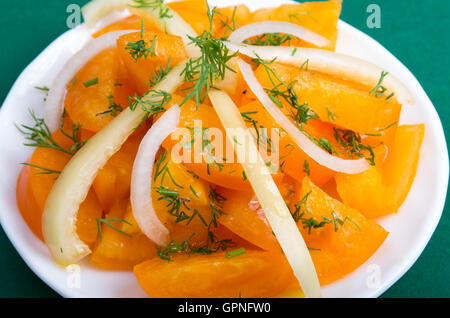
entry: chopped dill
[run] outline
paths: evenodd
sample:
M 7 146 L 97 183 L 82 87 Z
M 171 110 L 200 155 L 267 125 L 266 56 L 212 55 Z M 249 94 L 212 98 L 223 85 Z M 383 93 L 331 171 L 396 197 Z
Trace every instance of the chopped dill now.
M 131 1 L 135 4 L 130 5 L 131 7 L 138 8 L 149 8 L 153 10 L 158 10 L 159 17 L 162 18 L 172 18 L 172 16 L 170 13 L 170 8 L 169 8 L 164 4 L 164 0 L 133 0 Z
M 41 172 L 37 172 L 36 174 L 44 174 L 42 175 L 51 174 L 60 174 L 61 172 L 62 171 L 54 170 L 50 169 L 39 166 L 29 163 L 22 163 L 22 165 L 30 166 L 31 167 L 41 170 Z
M 34 113 L 30 108 L 29 112 L 34 122 L 34 126 L 30 126 L 26 125 L 16 126 L 19 131 L 24 135 L 27 141 L 23 144 L 26 146 L 45 148 L 49 148 L 57 150 L 67 154 L 72 155 L 77 151 L 84 145 L 86 141 L 81 141 L 80 131 L 81 127 L 81 124 L 72 124 L 72 131 L 69 133 L 65 131 L 61 126 L 58 130 L 68 139 L 72 142 L 72 146 L 67 149 L 62 146 L 54 139 L 50 130 L 46 124 L 43 118 L 38 118 Z
M 375 154 L 372 146 L 368 145 L 362 143 L 361 136 L 358 134 L 350 130 L 340 129 L 334 127 L 334 137 L 337 142 L 343 147 L 348 155 L 362 158 L 366 158 L 370 165 L 375 166 Z M 369 156 L 364 155 L 365 152 L 369 154 Z
M 208 9 L 208 16 L 210 23 L 210 31 L 205 30 L 202 34 L 196 37 L 187 36 L 201 51 L 201 56 L 197 58 L 190 58 L 187 63 L 181 74 L 184 76 L 184 81 L 190 83 L 189 87 L 183 89 L 188 91 L 187 95 L 182 102 L 180 106 L 190 99 L 194 99 L 197 106 L 205 100 L 210 89 L 214 87 L 215 80 L 224 80 L 226 71 L 237 72 L 227 65 L 229 60 L 238 55 L 238 52 L 232 53 L 229 50 L 222 42 L 214 38 L 212 34 L 212 23 L 214 14 L 218 12 L 214 9 L 210 12 Z
M 135 42 L 129 42 L 125 48 L 125 49 L 129 51 L 130 56 L 137 62 L 141 57 L 144 57 L 145 59 L 149 56 L 154 57 L 152 56 L 156 56 L 156 53 L 155 48 L 156 50 L 157 35 L 155 35 L 152 40 L 150 44 L 146 42 L 146 41 L 142 39 Z
M 327 105 L 326 109 L 328 114 L 328 122 L 330 122 L 331 124 L 331 122 L 336 120 L 337 116 L 334 112 L 331 111 Z
M 170 56 L 168 60 L 168 61 L 165 67 L 164 67 L 161 65 L 159 69 L 155 70 L 155 71 L 152 75 L 148 83 L 150 86 L 151 87 L 155 86 L 157 84 L 169 73 L 172 68 L 170 65 Z
M 286 43 L 286 41 L 290 47 L 291 42 L 293 38 L 292 36 L 287 34 L 283 35 L 281 35 L 278 33 L 266 33 L 251 39 L 245 40 L 244 43 L 252 45 L 263 46 L 281 46 L 281 45 Z
M 230 259 L 241 255 L 246 254 L 246 252 L 245 248 L 241 248 L 226 252 L 225 258 Z
M 310 167 L 308 162 L 305 158 L 303 166 L 303 172 L 307 175 L 309 176 L 310 174 Z
M 92 79 L 85 82 L 83 82 L 83 85 L 87 88 L 94 85 L 98 84 L 98 77 L 96 77 Z
M 173 216 L 175 216 L 175 223 L 179 223 L 186 220 L 190 219 L 190 217 L 185 210 L 191 210 L 187 204 L 190 200 L 190 198 L 180 196 L 178 190 L 171 190 L 166 187 L 160 186 L 153 189 L 161 196 L 157 199 L 160 201 L 162 200 L 168 202 L 166 207 L 168 208 L 168 213 Z
M 106 219 L 101 218 L 97 218 L 96 221 L 99 235 L 100 243 L 102 242 L 103 236 L 102 232 L 101 223 L 102 223 L 116 231 L 122 234 L 131 238 L 133 238 L 133 236 L 121 230 L 110 223 L 111 222 L 121 222 L 127 224 L 131 226 L 132 224 L 129 222 L 123 219 L 117 218 L 104 218 Z
M 173 184 L 177 187 L 180 188 L 184 188 L 184 187 L 178 184 L 174 179 L 172 175 L 168 166 L 169 162 L 168 159 L 166 162 L 165 160 L 167 156 L 167 150 L 164 150 L 163 154 L 157 159 L 156 164 L 154 178 L 153 180 L 155 183 L 160 176 L 160 184 L 162 185 L 166 176 L 168 176 Z
M 96 114 L 96 116 L 100 116 L 103 118 L 102 119 L 110 115 L 113 117 L 115 117 L 123 110 L 122 106 L 114 102 L 114 98 L 112 94 L 112 92 L 108 97 L 108 103 L 109 105 L 107 110 L 103 112 Z
M 383 82 L 385 78 L 389 73 L 389 72 L 382 71 L 379 79 L 377 84 L 372 90 L 370 93 L 370 95 L 376 95 L 374 96 L 378 98 L 378 97 L 383 95 L 387 90 L 387 88 L 382 85 Z M 391 93 L 390 95 L 385 98 L 386 101 L 393 97 L 395 93 Z

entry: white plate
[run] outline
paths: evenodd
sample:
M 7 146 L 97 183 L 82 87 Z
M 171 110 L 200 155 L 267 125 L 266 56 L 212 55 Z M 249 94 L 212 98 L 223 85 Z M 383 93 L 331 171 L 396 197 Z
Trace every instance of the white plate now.
M 426 131 L 416 178 L 407 199 L 397 214 L 386 217 L 379 220 L 382 226 L 391 233 L 379 250 L 369 260 L 353 273 L 330 285 L 323 287 L 323 296 L 328 297 L 376 297 L 380 295 L 402 276 L 412 265 L 423 251 L 438 223 L 443 210 L 447 190 L 449 167 L 448 153 L 441 123 L 434 107 L 419 83 L 407 68 L 377 42 L 344 22 L 339 21 L 339 34 L 337 51 L 362 58 L 377 63 L 403 81 L 411 91 L 417 104 L 403 107 L 401 123 L 426 123 Z M 90 33 L 83 25 L 63 34 L 46 48 L 22 73 L 9 93 L 0 112 L 0 143 L 2 147 L 0 158 L 0 221 L 8 237 L 28 266 L 47 284 L 62 296 L 69 297 L 144 297 L 145 293 L 140 288 L 131 272 L 101 271 L 85 262 L 81 264 L 79 273 L 76 268 L 67 269 L 57 266 L 52 260 L 46 246 L 33 235 L 24 222 L 16 206 L 15 193 L 16 178 L 21 168 L 20 163 L 26 161 L 33 149 L 23 146 L 23 138 L 15 128 L 14 123 L 30 123 L 28 108 L 32 107 L 38 115 L 42 115 L 44 95 L 33 87 L 51 84 L 55 75 L 69 57 L 86 43 Z M 244 2 L 253 10 L 258 8 L 275 5 L 272 0 L 250 0 L 244 1 L 217 0 L 209 2 L 213 5 L 231 5 Z M 78 276 L 80 280 L 80 286 L 75 285 Z M 289 1 L 278 1 L 279 4 Z

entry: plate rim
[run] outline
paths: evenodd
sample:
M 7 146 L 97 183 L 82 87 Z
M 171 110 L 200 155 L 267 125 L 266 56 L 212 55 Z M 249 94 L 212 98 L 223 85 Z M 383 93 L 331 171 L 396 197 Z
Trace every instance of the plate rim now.
M 377 41 L 368 35 L 347 23 L 339 19 L 338 30 L 344 29 L 359 37 L 371 42 L 382 50 L 392 59 L 414 80 L 414 84 L 419 88 L 418 94 L 425 96 L 429 104 L 433 106 L 430 114 L 434 117 L 434 121 L 439 123 L 439 127 L 433 127 L 437 138 L 439 138 L 438 144 L 445 152 L 447 160 L 444 165 L 443 178 L 446 178 L 445 185 L 440 191 L 438 204 L 440 213 L 435 215 L 432 222 L 428 226 L 427 238 L 421 240 L 422 243 L 420 247 L 416 247 L 416 252 L 414 256 L 409 258 L 407 262 L 397 269 L 396 274 L 391 277 L 389 281 L 383 281 L 383 284 L 373 292 L 372 297 L 377 297 L 381 295 L 404 275 L 414 264 L 421 255 L 428 244 L 439 223 L 441 217 L 443 213 L 447 195 L 449 170 L 448 150 L 442 123 L 435 107 L 420 83 L 411 71 L 395 56 Z M 4 226 L 5 223 L 3 219 L 7 212 L 0 212 L 0 222 L 5 233 L 11 243 L 20 256 L 31 270 L 46 284 L 61 296 L 66 297 L 81 297 L 76 292 L 70 293 L 74 290 L 61 288 L 37 268 L 21 246 L 18 238 L 11 233 L 10 229 Z M 48 48 L 63 40 L 68 34 L 76 29 L 67 30 L 54 40 L 27 65 L 17 78 L 8 93 L 0 109 L 0 119 L 5 112 L 3 105 L 7 104 L 12 95 L 12 92 L 16 90 L 19 83 L 25 80 L 33 65 L 46 52 Z M 85 24 L 81 24 L 78 28 Z

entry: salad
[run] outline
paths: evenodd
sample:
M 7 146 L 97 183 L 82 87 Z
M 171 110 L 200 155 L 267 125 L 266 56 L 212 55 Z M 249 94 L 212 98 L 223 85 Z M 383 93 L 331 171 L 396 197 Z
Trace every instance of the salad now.
M 150 297 L 261 297 L 294 296 L 321 297 L 321 286 L 343 278 L 365 263 L 381 246 L 389 234 L 375 219 L 396 212 L 404 201 L 414 180 L 425 130 L 424 125 L 398 125 L 402 107 L 414 103 L 410 92 L 390 71 L 360 59 L 334 52 L 338 34 L 337 25 L 342 3 L 337 0 L 283 5 L 251 12 L 245 4 L 222 8 L 210 7 L 205 0 L 188 0 L 165 3 L 161 0 L 92 0 L 83 9 L 84 20 L 92 30 L 92 39 L 69 59 L 49 87 L 37 87 L 47 93 L 43 119 L 30 110 L 34 125 L 18 125 L 26 140 L 25 145 L 35 147 L 32 157 L 24 164 L 17 181 L 17 205 L 31 231 L 46 244 L 55 262 L 64 266 L 86 259 L 99 269 L 133 271 L 139 284 Z M 103 25 L 110 12 L 128 10 L 128 17 Z

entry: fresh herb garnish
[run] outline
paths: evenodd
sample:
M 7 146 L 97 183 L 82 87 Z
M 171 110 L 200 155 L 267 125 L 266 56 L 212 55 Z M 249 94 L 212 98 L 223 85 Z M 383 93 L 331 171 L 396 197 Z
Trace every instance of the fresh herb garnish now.
M 30 166 L 31 167 L 41 170 L 41 172 L 37 172 L 36 174 L 59 174 L 62 172 L 60 171 L 54 170 L 43 167 L 28 163 L 22 163 L 22 165 Z
M 294 81 L 288 84 L 283 81 L 276 73 L 270 65 L 276 61 L 276 58 L 268 62 L 263 60 L 257 55 L 256 62 L 263 66 L 270 81 L 273 87 L 272 89 L 265 89 L 271 99 L 278 107 L 283 108 L 283 101 L 287 102 L 291 109 L 292 107 L 290 116 L 294 121 L 294 122 L 299 129 L 311 119 L 318 119 L 319 117 L 313 110 L 309 108 L 307 103 L 299 103 L 297 94 L 295 92 L 294 87 L 297 81 Z
M 192 43 L 198 47 L 201 52 L 201 56 L 197 58 L 190 58 L 187 63 L 181 74 L 184 76 L 184 81 L 192 84 L 184 90 L 190 91 L 181 103 L 183 105 L 187 101 L 193 98 L 197 106 L 205 100 L 210 89 L 214 87 L 215 80 L 224 80 L 226 71 L 236 72 L 231 67 L 227 65 L 228 61 L 239 54 L 237 52 L 231 53 L 227 47 L 220 41 L 214 38 L 212 34 L 212 27 L 213 15 L 217 12 L 214 8 L 211 12 L 208 9 L 208 16 L 210 23 L 210 31 L 204 31 L 200 36 L 194 37 L 188 36 Z
M 151 89 L 142 96 L 140 98 L 136 93 L 134 97 L 128 97 L 129 105 L 130 109 L 133 111 L 139 106 L 146 114 L 142 121 L 144 121 L 151 116 L 164 112 L 165 110 L 164 106 L 171 101 L 172 95 L 162 90 L 157 90 Z
M 164 0 L 132 0 L 134 4 L 130 5 L 131 7 L 138 8 L 149 8 L 153 10 L 158 10 L 159 17 L 162 18 L 172 18 L 172 16 L 170 13 L 170 8 L 169 8 L 164 4 Z
M 285 43 L 288 42 L 289 47 L 293 38 L 292 36 L 287 34 L 281 35 L 278 33 L 266 33 L 251 39 L 245 40 L 244 43 L 252 45 L 263 46 L 280 46 Z
M 159 69 L 155 70 L 155 71 L 152 75 L 148 83 L 150 86 L 151 87 L 155 86 L 157 84 L 169 73 L 172 68 L 170 65 L 170 56 L 168 60 L 168 61 L 165 67 L 164 67 L 161 65 Z
M 168 166 L 169 162 L 169 160 L 165 161 L 165 160 L 167 156 L 167 150 L 164 150 L 163 154 L 159 157 L 156 163 L 155 172 L 153 182 L 154 180 L 155 183 L 160 176 L 160 184 L 162 185 L 166 176 L 168 176 L 173 184 L 177 187 L 180 188 L 184 188 L 184 187 L 178 184 L 174 179 L 170 171 Z
M 103 112 L 96 114 L 96 116 L 100 116 L 103 118 L 102 119 L 109 115 L 113 116 L 111 117 L 115 117 L 123 110 L 122 106 L 114 102 L 114 98 L 112 94 L 112 92 L 108 97 L 108 103 L 109 105 L 107 110 Z
M 89 80 L 83 83 L 83 85 L 87 88 L 94 85 L 98 84 L 98 77 L 96 77 L 94 78 Z
M 230 239 L 218 240 L 212 229 L 217 227 L 217 220 L 220 216 L 225 214 L 221 206 L 222 202 L 227 199 L 221 195 L 214 189 L 210 187 L 209 199 L 210 199 L 211 220 L 207 226 L 207 238 L 205 244 L 202 246 L 192 246 L 189 242 L 195 234 L 195 233 L 184 241 L 180 242 L 173 240 L 165 247 L 159 247 L 157 252 L 159 257 L 164 260 L 171 261 L 171 257 L 176 254 L 184 253 L 188 255 L 195 254 L 211 254 L 221 250 L 223 251 L 235 245 L 235 243 Z M 195 214 L 195 210 L 192 218 L 197 215 L 201 217 L 200 213 Z M 203 218 L 201 218 L 203 223 L 206 224 Z
M 310 169 L 308 161 L 305 158 L 303 166 L 303 172 L 309 176 L 310 174 Z
M 226 252 L 226 258 L 230 259 L 241 255 L 246 254 L 246 252 L 245 248 L 241 248 Z
M 41 86 L 35 86 L 35 89 L 40 90 L 45 92 L 49 92 L 49 88 L 45 86 L 39 87 Z
M 30 108 L 29 112 L 34 122 L 34 126 L 30 126 L 26 125 L 16 126 L 19 131 L 24 135 L 27 142 L 24 143 L 25 146 L 35 147 L 48 148 L 54 149 L 70 155 L 72 155 L 84 145 L 86 141 L 81 141 L 80 132 L 81 125 L 79 123 L 78 125 L 72 124 L 72 130 L 69 134 L 60 127 L 59 130 L 64 136 L 72 142 L 72 146 L 67 149 L 62 146 L 54 139 L 50 130 L 45 123 L 43 118 L 38 118 Z
M 327 105 L 326 109 L 328 114 L 328 122 L 330 122 L 331 124 L 331 122 L 336 120 L 337 116 L 334 112 L 331 111 Z
M 377 84 L 372 90 L 370 93 L 370 95 L 375 95 L 375 97 L 378 97 L 384 94 L 387 90 L 387 88 L 382 85 L 383 82 L 385 78 L 389 73 L 384 71 L 382 71 L 379 79 Z M 392 93 L 388 96 L 387 96 L 385 100 L 388 100 L 394 96 L 394 93 Z
M 186 220 L 190 219 L 190 217 L 185 210 L 191 210 L 187 204 L 190 200 L 190 198 L 180 196 L 178 190 L 171 190 L 166 187 L 160 186 L 153 189 L 161 196 L 157 199 L 160 201 L 163 200 L 168 202 L 166 207 L 168 208 L 168 213 L 173 216 L 175 216 L 175 223 L 179 223 Z
M 375 166 L 375 154 L 372 146 L 362 143 L 361 136 L 358 134 L 350 130 L 341 129 L 337 128 L 333 128 L 334 130 L 334 137 L 337 142 L 342 146 L 348 155 L 362 158 L 366 158 L 370 165 Z M 364 153 L 368 153 L 370 155 L 365 157 Z
M 334 230 L 336 233 L 339 229 L 339 226 L 342 226 L 341 227 L 345 225 L 347 221 L 350 221 L 360 232 L 361 230 L 361 229 L 357 223 L 351 218 L 348 216 L 345 217 L 344 220 L 340 219 L 336 214 L 333 210 L 331 214 L 332 216 L 334 226 Z M 329 218 L 328 221 L 329 219 L 331 223 L 331 221 Z
M 121 230 L 110 223 L 111 222 L 122 222 L 131 226 L 132 224 L 129 222 L 123 219 L 117 218 L 104 218 L 106 219 L 101 218 L 97 218 L 96 221 L 99 235 L 100 243 L 101 243 L 103 238 L 101 224 L 102 223 L 116 231 L 122 234 L 131 238 L 133 238 L 133 236 Z
M 150 55 L 151 57 L 156 56 L 156 50 L 155 52 L 157 37 L 157 35 L 155 35 L 152 40 L 151 43 L 147 43 L 146 41 L 142 39 L 135 42 L 129 42 L 125 48 L 127 50 L 128 50 L 130 55 L 135 61 L 136 62 L 142 57 L 146 58 Z

